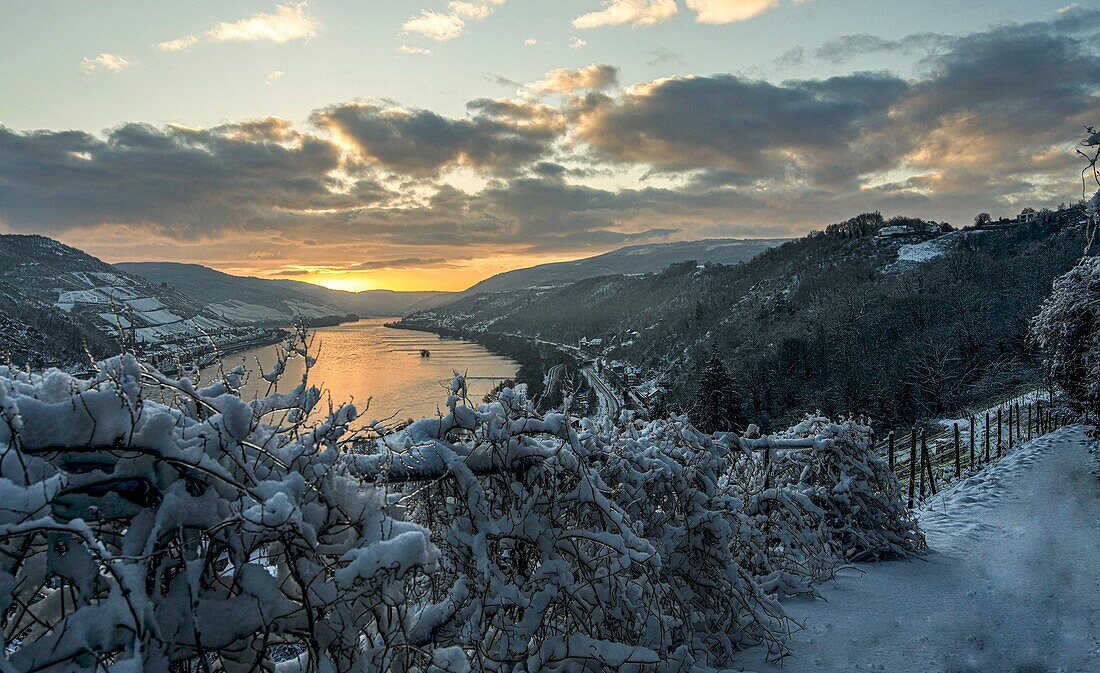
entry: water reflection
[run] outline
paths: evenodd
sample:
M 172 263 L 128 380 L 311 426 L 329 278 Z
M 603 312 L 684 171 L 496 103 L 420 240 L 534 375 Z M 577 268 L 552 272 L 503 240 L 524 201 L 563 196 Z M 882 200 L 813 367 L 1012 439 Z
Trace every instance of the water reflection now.
M 430 333 L 385 328 L 384 323 L 394 320 L 375 318 L 333 327 L 315 329 L 314 347 L 320 349 L 318 360 L 311 373 L 311 384 L 331 393 L 334 403 L 355 401 L 363 420 L 417 418 L 436 415 L 437 410 L 445 408 L 447 390 L 453 371 L 467 374 L 471 399 L 478 401 L 501 380 L 513 377 L 520 365 L 509 358 L 493 354 L 479 344 L 450 338 L 442 339 Z M 257 371 L 257 358 L 266 371 L 275 361 L 275 347 L 268 346 L 233 355 L 226 359 L 226 366 L 235 366 L 243 359 L 252 375 L 242 394 L 247 397 L 263 394 L 267 386 Z M 281 391 L 298 383 L 304 368 L 303 359 L 295 358 L 288 365 Z M 203 372 L 203 380 L 209 381 L 213 371 Z M 421 356 L 421 350 L 430 351 L 430 357 Z M 370 398 L 369 410 L 364 411 Z

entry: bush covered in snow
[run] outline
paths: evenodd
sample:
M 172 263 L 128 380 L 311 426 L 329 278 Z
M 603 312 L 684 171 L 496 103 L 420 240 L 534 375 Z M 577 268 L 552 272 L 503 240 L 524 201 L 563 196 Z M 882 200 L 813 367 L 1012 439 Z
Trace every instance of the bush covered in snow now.
M 803 421 L 781 434 L 780 438 L 815 440 L 809 450 L 781 452 L 776 461 L 779 482 L 805 495 L 823 511 L 824 524 L 831 548 L 849 562 L 910 554 L 925 547 L 924 538 L 902 500 L 900 483 L 883 458 L 875 454 L 870 427 L 851 420 L 837 422 L 818 416 L 807 416 Z
M 272 394 L 247 402 L 237 394 L 244 372 L 236 369 L 207 387 L 166 377 L 127 356 L 103 362 L 93 378 L 0 369 L 0 585 L 6 648 L 0 671 L 433 671 L 706 671 L 720 666 L 735 649 L 764 642 L 776 656 L 785 652 L 789 623 L 778 600 L 786 595 L 816 595 L 815 583 L 830 576 L 839 561 L 916 550 L 921 540 L 892 483 L 869 454 L 864 427 L 812 419 L 791 430 L 790 437 L 813 437 L 811 452 L 779 451 L 770 467 L 751 439 L 698 433 L 683 417 L 642 423 L 571 419 L 561 412 L 539 415 L 521 392 L 505 389 L 493 400 L 474 407 L 456 377 L 445 414 L 369 440 L 348 430 L 357 414 L 351 406 L 319 410 L 320 393 L 304 379 L 287 393 L 275 389 L 286 357 L 307 354 L 294 340 L 267 378 Z
M 412 611 L 405 590 L 438 567 L 438 555 L 423 528 L 388 517 L 380 492 L 339 471 L 338 441 L 356 414 L 352 407 L 339 408 L 310 428 L 300 424 L 320 396 L 303 385 L 285 394 L 247 403 L 231 391 L 240 374 L 198 390 L 187 380 L 172 382 L 127 356 L 103 362 L 96 377 L 80 380 L 55 370 L 41 375 L 0 369 L 0 602 L 5 618 L 5 671 L 158 671 L 171 670 L 270 671 L 275 658 L 285 659 L 283 670 L 407 670 L 430 661 L 434 652 L 407 646 Z M 155 403 L 148 392 L 167 385 L 174 402 Z
M 1053 382 L 1060 387 L 1075 406 L 1100 414 L 1100 257 L 1084 257 L 1071 271 L 1055 281 L 1052 294 L 1032 322 L 1031 333 L 1036 342 L 1047 355 Z

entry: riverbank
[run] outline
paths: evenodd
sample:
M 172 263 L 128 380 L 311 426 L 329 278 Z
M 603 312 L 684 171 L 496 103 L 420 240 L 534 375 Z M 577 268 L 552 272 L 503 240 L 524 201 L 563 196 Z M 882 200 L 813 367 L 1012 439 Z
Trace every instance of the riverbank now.
M 384 324 L 386 328 L 429 333 L 445 338 L 452 338 L 475 342 L 496 354 L 515 360 L 520 366 L 515 377 L 516 383 L 526 384 L 530 399 L 541 399 L 545 397 L 545 383 L 546 373 L 557 364 L 567 364 L 573 367 L 579 366 L 576 360 L 571 354 L 528 337 L 473 332 L 417 323 L 409 323 L 403 320 Z

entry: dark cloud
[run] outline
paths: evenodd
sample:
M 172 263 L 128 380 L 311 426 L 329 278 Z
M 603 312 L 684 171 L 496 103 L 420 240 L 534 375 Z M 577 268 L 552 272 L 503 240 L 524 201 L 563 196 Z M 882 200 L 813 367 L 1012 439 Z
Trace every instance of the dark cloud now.
M 976 211 L 1017 212 L 1024 203 L 1040 207 L 1071 199 L 1080 192 L 1072 149 L 1085 123 L 1100 124 L 1096 82 L 1100 80 L 1100 12 L 1081 10 L 1045 23 L 1001 26 L 981 33 L 949 38 L 914 36 L 894 41 L 856 35 L 831 47 L 837 55 L 900 50 L 919 59 L 910 80 L 879 72 L 775 83 L 727 75 L 670 78 L 573 98 L 562 109 L 527 99 L 478 99 L 468 103 L 466 117 L 454 118 L 392 104 L 352 102 L 317 110 L 307 131 L 280 119 L 260 119 L 203 129 L 126 124 L 97 135 L 71 131 L 15 131 L 0 127 L 0 226 L 17 231 L 84 232 L 92 243 L 141 240 L 145 234 L 194 246 L 205 240 L 209 254 L 258 255 L 271 266 L 324 266 L 343 270 L 348 260 L 366 260 L 360 271 L 441 263 L 459 249 L 466 258 L 490 251 L 583 253 L 669 236 L 780 235 L 796 233 L 867 210 L 904 211 L 939 220 L 968 221 Z M 486 185 L 472 192 L 444 183 L 440 177 L 458 166 L 478 172 Z M 597 84 L 618 73 L 604 69 Z
M 366 261 L 343 267 L 345 271 L 389 270 L 400 269 L 446 268 L 455 266 L 449 260 L 442 258 L 432 258 L 412 257 L 409 258 Z
M 914 147 L 907 157 L 908 164 L 927 173 L 920 188 L 946 198 L 956 195 L 976 206 L 983 201 L 987 206 L 991 200 L 1058 202 L 1073 194 L 1065 187 L 1074 182 L 1075 161 L 1070 149 L 1078 140 L 1083 126 L 1100 119 L 1100 102 L 1096 96 L 1100 65 L 1096 35 L 1077 35 L 1056 25 L 1031 24 L 1023 26 L 1008 26 L 960 38 L 950 51 L 926 60 L 924 76 L 916 82 L 895 115 L 898 132 L 912 137 Z M 1085 20 L 1100 13 L 1082 13 Z
M 554 109 L 531 102 L 486 99 L 472 101 L 468 106 L 473 115 L 463 119 L 451 119 L 427 110 L 384 107 L 368 103 L 346 103 L 319 110 L 311 118 L 316 125 L 332 132 L 352 143 L 363 157 L 388 171 L 426 177 L 436 175 L 448 168 L 464 165 L 504 176 L 548 154 L 553 144 L 565 131 L 564 121 Z
M 48 231 L 103 223 L 152 225 L 183 237 L 196 236 L 224 226 L 239 226 L 286 211 L 337 208 L 376 202 L 387 196 L 383 187 L 369 180 L 354 182 L 355 194 L 341 193 L 331 175 L 340 165 L 340 149 L 328 140 L 293 129 L 283 120 L 265 119 L 204 129 L 176 127 L 156 128 L 146 124 L 128 124 L 109 130 L 103 139 L 86 133 L 40 131 L 20 133 L 0 126 L 0 218 L 21 227 Z
M 867 34 L 857 34 L 844 36 L 831 40 L 814 50 L 813 55 L 818 59 L 837 65 L 863 55 L 881 53 L 891 53 L 909 56 L 926 56 L 950 49 L 958 39 L 951 36 L 930 32 L 913 34 L 896 40 L 887 39 Z
M 658 46 L 649 52 L 651 58 L 647 61 L 647 65 L 654 66 L 683 64 L 684 60 L 682 54 L 667 49 L 661 46 Z
M 809 179 L 833 182 L 850 180 L 862 173 L 882 167 L 884 156 L 862 140 L 889 125 L 888 113 L 909 89 L 907 83 L 894 76 L 874 73 L 859 73 L 825 80 L 793 81 L 779 85 L 728 75 L 666 79 L 631 89 L 618 99 L 598 94 L 588 95 L 573 111 L 578 135 L 600 155 L 619 162 L 646 163 L 667 172 L 713 167 L 765 176 L 805 173 Z

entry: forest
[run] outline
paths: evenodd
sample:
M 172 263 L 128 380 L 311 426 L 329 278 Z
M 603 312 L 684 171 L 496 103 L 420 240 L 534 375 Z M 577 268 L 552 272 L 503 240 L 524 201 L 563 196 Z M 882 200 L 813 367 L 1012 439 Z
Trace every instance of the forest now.
M 1032 221 L 897 238 L 878 235 L 885 227 L 929 227 L 917 218 L 884 218 L 878 213 L 864 214 L 764 252 L 750 262 L 734 266 L 676 263 L 657 275 L 599 277 L 559 288 L 475 296 L 409 317 L 408 322 L 457 330 L 474 338 L 517 333 L 572 344 L 583 338 L 602 338 L 610 345 L 605 355 L 637 365 L 667 390 L 663 403 L 668 410 L 688 413 L 707 430 L 725 429 L 704 422 L 707 417 L 733 418 L 737 426 L 781 427 L 810 412 L 865 415 L 887 425 L 905 424 L 979 404 L 998 394 L 1035 385 L 1045 379 L 1044 366 L 1028 336 L 1028 323 L 1050 291 L 1053 280 L 1073 267 L 1084 249 L 1083 204 L 1045 212 Z M 898 263 L 899 248 L 941 239 L 951 241 L 927 259 Z M 728 388 L 736 392 L 716 401 L 708 396 Z M 714 386 L 717 375 L 726 385 Z

